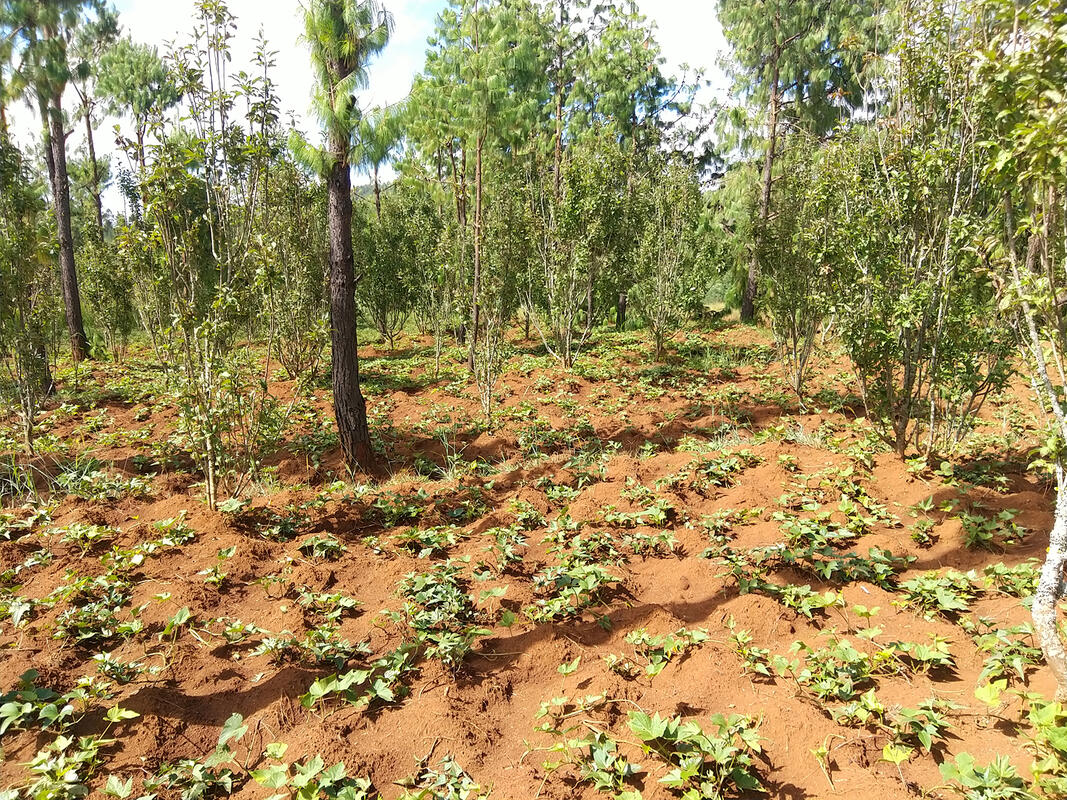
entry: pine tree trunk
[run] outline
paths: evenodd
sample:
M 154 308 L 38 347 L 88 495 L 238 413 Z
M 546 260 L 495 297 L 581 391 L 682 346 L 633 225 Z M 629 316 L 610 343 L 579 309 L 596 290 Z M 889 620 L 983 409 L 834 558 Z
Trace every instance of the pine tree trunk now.
M 145 132 L 145 125 L 138 125 L 137 134 L 137 151 L 138 165 L 142 181 L 146 170 L 146 159 L 144 138 Z
M 1064 567 L 1067 562 L 1067 491 L 1063 470 L 1058 470 L 1058 489 L 1054 525 L 1050 533 L 1048 550 L 1041 572 L 1038 587 L 1033 599 L 1032 614 L 1035 629 L 1047 663 L 1056 679 L 1058 687 L 1056 697 L 1060 701 L 1067 700 L 1067 652 L 1057 624 L 1057 604 L 1063 593 Z
M 89 359 L 89 344 L 84 328 L 74 253 L 71 219 L 70 192 L 66 156 L 66 137 L 63 124 L 61 95 L 57 94 L 52 99 L 48 108 L 46 121 L 49 131 L 49 145 L 52 157 L 53 175 L 52 184 L 55 215 L 58 229 L 61 284 L 68 330 L 70 338 L 73 358 L 77 361 Z
M 561 197 L 562 164 L 563 158 L 563 73 L 564 67 L 563 30 L 567 21 L 565 0 L 559 0 L 558 8 L 559 16 L 559 41 L 557 51 L 556 79 L 555 116 L 554 157 L 554 199 L 558 207 Z
M 335 419 L 346 465 L 353 470 L 367 470 L 373 466 L 373 452 L 371 448 L 365 400 L 360 389 L 355 297 L 355 272 L 352 236 L 352 216 L 351 177 L 347 161 L 343 156 L 347 148 L 344 142 L 332 148 L 335 157 L 328 179 L 328 222 L 330 271 L 329 276 L 332 357 L 332 377 Z
M 769 100 L 767 130 L 768 141 L 764 161 L 760 202 L 758 212 L 757 228 L 754 232 L 753 249 L 742 301 L 741 318 L 742 322 L 754 322 L 756 313 L 755 305 L 759 287 L 760 271 L 758 242 L 763 233 L 763 229 L 769 218 L 774 161 L 776 154 L 777 128 L 780 105 L 779 88 L 780 79 L 779 66 L 780 51 L 776 49 L 772 55 L 770 95 Z
M 376 218 L 379 223 L 381 220 L 381 194 L 379 178 L 379 168 L 375 164 L 373 172 L 373 184 L 375 203 Z
M 102 201 L 99 170 L 97 161 L 90 109 L 87 106 L 84 110 L 88 151 L 91 165 L 92 187 L 91 191 L 94 201 L 99 238 L 103 242 L 104 231 Z

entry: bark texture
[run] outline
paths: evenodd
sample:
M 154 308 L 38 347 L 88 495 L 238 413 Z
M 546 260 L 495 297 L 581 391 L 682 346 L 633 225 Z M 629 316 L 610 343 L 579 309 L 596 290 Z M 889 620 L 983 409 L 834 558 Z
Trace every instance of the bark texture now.
M 1058 475 L 1058 489 L 1054 524 L 1050 537 L 1047 555 L 1041 571 L 1038 587 L 1033 600 L 1032 613 L 1035 629 L 1047 663 L 1057 681 L 1056 699 L 1062 701 L 1067 700 L 1067 651 L 1057 625 L 1057 605 L 1063 594 L 1064 564 L 1067 559 L 1067 489 L 1062 469 Z
M 360 389 L 355 293 L 355 272 L 352 236 L 352 218 L 351 177 L 347 161 L 335 156 L 328 180 L 328 222 L 330 271 L 329 276 L 332 358 L 332 379 L 335 417 L 345 462 L 351 470 L 367 470 L 373 466 L 373 451 L 371 447 L 365 400 Z
M 78 280 L 75 263 L 71 218 L 70 193 L 66 154 L 66 136 L 63 124 L 61 98 L 57 95 L 51 101 L 48 111 L 49 147 L 51 159 L 51 174 L 55 216 L 58 230 L 61 286 L 64 301 L 66 321 L 71 344 L 73 358 L 77 361 L 89 359 L 89 344 L 83 321 Z

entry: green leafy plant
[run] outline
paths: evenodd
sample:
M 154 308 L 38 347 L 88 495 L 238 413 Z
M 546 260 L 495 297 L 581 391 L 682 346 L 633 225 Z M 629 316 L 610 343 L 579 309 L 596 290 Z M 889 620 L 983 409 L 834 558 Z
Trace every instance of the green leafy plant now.
M 351 704 L 369 709 L 385 704 L 394 703 L 408 693 L 407 682 L 416 671 L 414 646 L 406 644 L 371 663 L 369 667 L 332 675 L 314 681 L 307 692 L 300 698 L 302 706 L 309 709 L 336 696 Z
M 983 571 L 987 586 L 994 589 L 1000 593 L 1020 598 L 1028 598 L 1033 596 L 1036 591 L 1040 576 L 1038 563 L 1032 559 L 1009 568 L 1002 563 L 987 565 Z
M 612 654 L 604 658 L 611 670 L 628 677 L 634 677 L 642 673 L 653 679 L 673 660 L 684 656 L 708 640 L 707 630 L 681 628 L 676 631 L 658 637 L 650 634 L 642 628 L 629 632 L 624 640 L 633 646 L 635 662 L 626 657 Z
M 479 637 L 487 635 L 490 631 L 481 625 L 482 615 L 466 589 L 466 582 L 462 576 L 462 563 L 450 561 L 436 566 L 427 573 L 411 573 L 405 576 L 398 590 L 405 601 L 403 612 L 391 615 L 397 621 L 405 621 L 414 633 L 417 642 L 424 647 L 427 657 L 439 659 L 445 667 L 453 672 L 457 671 Z
M 355 615 L 362 606 L 360 602 L 342 593 L 315 592 L 304 586 L 299 592 L 298 601 L 308 614 L 318 616 L 329 622 L 337 622 L 344 616 Z
M 967 548 L 972 549 L 976 548 L 995 549 L 1004 545 L 1018 543 L 1026 536 L 1026 530 L 1013 521 L 1019 512 L 1009 509 L 1003 510 L 990 517 L 978 512 L 983 510 L 979 505 L 969 512 L 961 513 L 959 518 L 964 534 L 964 541 Z
M 256 783 L 276 792 L 269 800 L 280 800 L 287 796 L 295 800 L 374 800 L 378 795 L 369 779 L 349 777 L 343 761 L 327 768 L 321 756 L 315 755 L 301 762 L 289 763 L 273 763 L 249 773 Z M 269 757 L 280 760 L 284 756 L 285 746 L 274 743 L 266 747 Z
M 855 699 L 860 692 L 872 685 L 872 660 L 869 655 L 857 649 L 847 640 L 830 636 L 827 646 L 815 649 L 800 640 L 791 645 L 790 652 L 800 654 L 803 660 L 776 656 L 771 660 L 777 674 L 791 676 L 796 683 L 810 691 L 822 701 L 838 700 L 846 702 Z
M 591 564 L 580 564 L 569 567 L 561 566 L 547 569 L 534 576 L 535 591 L 542 596 L 524 610 L 526 616 L 537 623 L 572 618 L 604 603 L 609 593 L 618 582 L 618 578 L 599 565 Z
M 332 535 L 308 537 L 300 546 L 300 551 L 311 557 L 316 559 L 333 561 L 338 559 L 348 548 Z
M 903 594 L 901 602 L 905 606 L 914 608 L 928 618 L 938 615 L 953 618 L 968 610 L 972 601 L 978 596 L 979 592 L 975 585 L 977 577 L 973 572 L 965 574 L 949 568 L 942 573 L 931 571 L 902 583 L 900 587 Z
M 671 769 L 658 781 L 684 797 L 723 797 L 730 793 L 763 791 L 755 766 L 755 757 L 762 753 L 758 723 L 748 717 L 715 715 L 710 718 L 710 727 L 706 732 L 699 724 L 679 718 L 662 718 L 657 714 L 650 716 L 640 710 L 629 713 L 628 726 L 641 742 L 646 752 L 664 762 Z
M 728 627 L 731 631 L 730 640 L 735 653 L 741 658 L 745 672 L 769 678 L 774 677 L 768 658 L 770 652 L 768 648 L 763 648 L 753 645 L 754 640 L 750 631 L 742 629 L 735 629 L 735 622 L 731 616 L 728 622 Z
M 50 535 L 61 535 L 61 542 L 69 544 L 73 544 L 79 548 L 83 557 L 95 547 L 115 537 L 119 532 L 106 526 L 81 523 L 72 523 L 62 529 L 54 529 L 50 531 Z
M 154 777 L 145 781 L 146 790 L 152 791 L 158 788 L 165 788 L 180 794 L 181 800 L 208 800 L 232 794 L 238 777 L 234 770 L 239 767 L 233 745 L 241 741 L 249 730 L 240 714 L 234 713 L 227 719 L 222 728 L 214 751 L 203 760 L 183 759 L 171 764 L 163 764 Z
M 967 800 L 1038 800 L 1038 796 L 1028 790 L 1025 780 L 1019 776 L 1006 756 L 999 756 L 984 767 L 978 766 L 973 756 L 964 752 L 957 755 L 953 761 L 945 761 L 939 766 L 942 776 L 953 784 L 955 791 Z
M 442 759 L 440 767 L 435 769 L 429 766 L 426 760 L 420 761 L 415 775 L 398 782 L 405 790 L 398 800 L 488 800 L 488 796 L 466 771 L 450 755 Z
M 410 528 L 393 536 L 394 542 L 400 547 L 416 554 L 421 559 L 446 555 L 449 549 L 457 544 L 463 536 L 462 531 L 453 525 L 449 525 L 423 529 Z

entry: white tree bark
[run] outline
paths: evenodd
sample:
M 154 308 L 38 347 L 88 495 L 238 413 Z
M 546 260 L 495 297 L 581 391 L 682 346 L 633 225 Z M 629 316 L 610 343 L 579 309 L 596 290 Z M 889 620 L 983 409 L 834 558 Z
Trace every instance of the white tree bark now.
M 1057 468 L 1058 489 L 1054 525 L 1050 534 L 1049 547 L 1033 602 L 1032 613 L 1034 624 L 1046 661 L 1057 681 L 1056 699 L 1062 701 L 1067 700 L 1067 651 L 1057 625 L 1057 605 L 1063 591 L 1063 575 L 1064 565 L 1067 560 L 1067 490 L 1063 468 Z

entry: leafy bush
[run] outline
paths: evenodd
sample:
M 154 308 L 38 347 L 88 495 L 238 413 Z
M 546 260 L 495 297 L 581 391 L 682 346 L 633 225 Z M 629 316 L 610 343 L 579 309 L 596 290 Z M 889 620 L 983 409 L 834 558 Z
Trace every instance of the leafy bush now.
M 490 631 L 480 625 L 481 615 L 466 589 L 466 582 L 462 577 L 462 564 L 450 561 L 436 566 L 430 571 L 422 574 L 410 573 L 401 582 L 398 591 L 405 600 L 403 613 L 391 615 L 397 620 L 405 620 L 415 634 L 416 640 L 423 646 L 428 657 L 439 659 L 446 668 L 454 672 L 458 670 L 477 638 L 488 635 Z
M 705 731 L 698 723 L 685 721 L 680 718 L 662 718 L 657 714 L 650 716 L 640 710 L 629 713 L 628 726 L 641 742 L 645 751 L 666 763 L 671 768 L 659 782 L 684 796 L 724 797 L 729 793 L 764 791 L 756 771 L 754 757 L 762 752 L 757 723 L 748 717 L 715 715 L 710 718 L 711 729 Z

